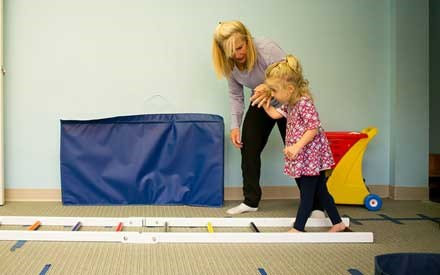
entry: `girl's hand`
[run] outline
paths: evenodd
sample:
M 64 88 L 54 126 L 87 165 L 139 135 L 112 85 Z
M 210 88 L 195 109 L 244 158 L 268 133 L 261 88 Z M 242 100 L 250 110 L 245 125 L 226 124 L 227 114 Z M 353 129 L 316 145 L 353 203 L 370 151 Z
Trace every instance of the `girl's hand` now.
M 302 148 L 297 144 L 292 144 L 294 145 L 285 147 L 283 151 L 285 156 L 288 158 L 292 159 L 296 159 L 297 155 L 298 155 Z
M 254 89 L 254 93 L 250 99 L 252 107 L 253 106 L 257 104 L 258 104 L 259 109 L 264 104 L 267 106 L 270 102 L 271 96 L 270 89 L 264 84 L 260 84 Z

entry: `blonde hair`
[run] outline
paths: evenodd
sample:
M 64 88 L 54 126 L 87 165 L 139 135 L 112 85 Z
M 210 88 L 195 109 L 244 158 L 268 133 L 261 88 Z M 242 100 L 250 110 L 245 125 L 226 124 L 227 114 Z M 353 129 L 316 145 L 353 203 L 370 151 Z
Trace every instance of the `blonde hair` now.
M 303 74 L 303 70 L 301 65 L 299 61 L 295 56 L 291 55 L 287 55 L 285 59 L 276 63 L 271 64 L 266 70 L 265 73 L 266 81 L 269 80 L 274 81 L 280 84 L 285 86 L 289 84 L 293 85 L 295 88 L 295 90 L 290 101 L 292 105 L 296 104 L 300 98 L 304 96 L 308 97 L 313 100 L 309 87 L 309 82 L 304 78 Z
M 239 21 L 227 21 L 225 22 L 220 22 L 216 28 L 213 36 L 212 51 L 212 59 L 215 71 L 218 78 L 229 77 L 234 67 L 235 63 L 232 57 L 235 50 L 235 43 L 237 38 L 243 39 L 247 45 L 247 54 L 245 68 L 248 72 L 252 70 L 257 60 L 257 56 L 254 44 L 250 33 L 244 25 Z

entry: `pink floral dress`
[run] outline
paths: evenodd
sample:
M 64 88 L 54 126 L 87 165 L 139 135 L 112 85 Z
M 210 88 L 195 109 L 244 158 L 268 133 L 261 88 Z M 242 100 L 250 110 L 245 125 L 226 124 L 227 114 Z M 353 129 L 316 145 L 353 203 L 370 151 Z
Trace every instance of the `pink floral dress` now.
M 311 142 L 307 144 L 297 156 L 297 158 L 293 159 L 285 157 L 285 162 L 284 173 L 289 176 L 296 178 L 303 176 L 310 176 L 319 175 L 320 171 L 330 169 L 334 162 L 333 156 L 329 144 L 328 140 L 321 125 L 317 111 L 311 99 L 307 97 L 301 97 L 299 101 L 293 106 L 283 105 L 277 110 L 287 118 L 286 139 L 285 137 L 286 146 L 290 146 L 296 143 L 308 129 L 319 129 L 318 133 Z

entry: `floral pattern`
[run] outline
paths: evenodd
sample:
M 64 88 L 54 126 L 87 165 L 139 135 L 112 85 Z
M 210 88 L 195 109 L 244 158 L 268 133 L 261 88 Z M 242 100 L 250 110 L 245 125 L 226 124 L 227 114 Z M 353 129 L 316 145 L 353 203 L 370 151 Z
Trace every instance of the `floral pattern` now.
M 315 106 L 310 98 L 306 97 L 301 97 L 299 101 L 293 106 L 283 105 L 277 110 L 287 118 L 286 139 L 285 137 L 286 146 L 290 146 L 296 143 L 303 135 L 307 130 L 319 128 L 319 131 L 312 141 L 307 144 L 297 156 L 295 159 L 284 157 L 285 162 L 284 173 L 289 176 L 295 178 L 303 176 L 310 176 L 319 175 L 320 171 L 330 169 L 334 162 L 333 156 L 326 136 L 320 122 L 318 113 Z

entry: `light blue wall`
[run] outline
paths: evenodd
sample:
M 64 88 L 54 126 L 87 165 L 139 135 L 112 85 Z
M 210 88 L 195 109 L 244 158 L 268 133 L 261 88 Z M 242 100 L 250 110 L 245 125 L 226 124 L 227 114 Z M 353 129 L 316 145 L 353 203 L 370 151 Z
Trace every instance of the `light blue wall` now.
M 212 32 L 219 20 L 241 19 L 256 37 L 264 36 L 274 39 L 288 52 L 296 54 L 302 59 L 306 76 L 309 79 L 325 129 L 333 131 L 353 131 L 372 125 L 379 127 L 379 134 L 370 144 L 364 158 L 364 176 L 369 184 L 426 186 L 427 165 L 421 160 L 423 153 L 427 158 L 427 149 L 419 143 L 427 142 L 428 132 L 425 112 L 411 123 L 411 130 L 402 120 L 411 118 L 415 111 L 406 105 L 417 106 L 416 112 L 428 107 L 425 73 L 427 48 L 427 38 L 414 27 L 405 27 L 407 19 L 426 25 L 425 8 L 427 1 L 404 1 L 398 6 L 395 1 L 345 0 L 300 0 L 192 1 L 168 0 L 156 1 L 124 0 L 5 0 L 5 64 L 7 71 L 5 82 L 6 104 L 6 188 L 59 188 L 59 119 L 82 119 L 157 112 L 198 112 L 220 114 L 225 118 L 225 128 L 229 130 L 229 107 L 226 82 L 215 78 L 211 63 L 210 54 Z M 292 181 L 282 174 L 282 144 L 277 131 L 274 131 L 263 154 L 262 185 L 293 185 Z M 241 186 L 240 153 L 229 144 L 227 139 L 225 150 L 225 186 Z M 410 81 L 395 61 L 408 50 L 417 54 L 409 60 L 423 69 Z M 404 139 L 395 138 L 410 131 L 414 134 Z M 420 43 L 411 42 L 413 34 L 424 41 Z M 416 13 L 409 15 L 403 12 L 416 7 Z M 409 88 L 418 88 L 417 98 Z M 394 171 L 400 175 L 396 179 Z
M 429 124 L 429 53 L 428 49 L 429 39 L 429 1 L 397 0 L 394 13 L 395 27 L 394 31 L 395 43 L 391 51 L 395 59 L 394 65 L 395 87 L 393 95 L 391 132 L 390 143 L 395 156 L 391 160 L 395 172 L 394 179 L 390 184 L 405 186 L 418 186 L 425 185 L 428 181 Z
M 439 123 L 440 115 L 440 62 L 440 2 L 435 0 L 430 0 L 430 16 L 429 27 L 430 25 L 429 38 L 430 45 L 429 48 L 430 74 L 429 88 L 430 86 L 429 99 L 430 134 L 429 136 L 430 144 L 429 152 L 432 154 L 440 154 L 440 121 Z

